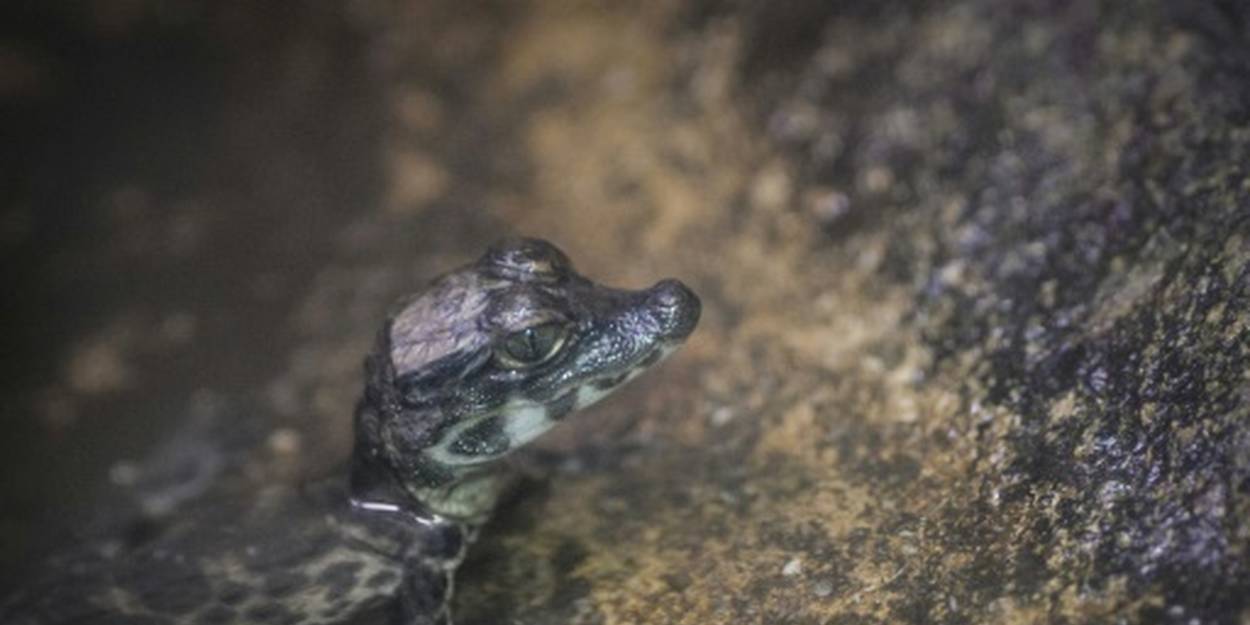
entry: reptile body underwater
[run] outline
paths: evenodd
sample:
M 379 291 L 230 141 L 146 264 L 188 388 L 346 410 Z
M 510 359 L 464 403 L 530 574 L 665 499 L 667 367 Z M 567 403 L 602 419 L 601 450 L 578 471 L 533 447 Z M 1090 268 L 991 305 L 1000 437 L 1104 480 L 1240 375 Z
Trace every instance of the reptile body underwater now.
M 355 441 L 349 474 L 296 489 L 275 487 L 238 506 L 204 498 L 183 505 L 160 532 L 140 543 L 89 545 L 48 561 L 47 572 L 0 606 L 0 624 L 229 624 L 400 623 L 408 625 L 448 625 L 455 572 L 509 479 L 499 460 L 667 356 L 693 331 L 700 313 L 699 299 L 677 280 L 665 280 L 640 291 L 609 289 L 578 275 L 563 252 L 541 239 L 512 239 L 496 244 L 476 262 L 439 277 L 424 291 L 403 301 L 387 320 L 366 363 L 365 388 L 355 414 Z

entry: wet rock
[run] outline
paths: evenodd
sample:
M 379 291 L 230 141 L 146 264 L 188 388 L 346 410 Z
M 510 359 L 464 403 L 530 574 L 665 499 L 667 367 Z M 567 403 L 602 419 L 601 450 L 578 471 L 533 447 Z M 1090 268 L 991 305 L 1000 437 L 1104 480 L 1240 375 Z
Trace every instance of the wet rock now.
M 608 229 L 655 246 L 711 300 L 707 324 L 667 383 L 654 382 L 603 411 L 627 420 L 641 444 L 636 464 L 560 481 L 543 502 L 523 501 L 509 515 L 536 519 L 522 535 L 502 527 L 485 539 L 510 561 L 540 558 L 545 545 L 578 541 L 588 554 L 578 573 L 604 622 L 1095 622 L 1114 617 L 1133 622 L 1237 622 L 1246 609 L 1250 465 L 1245 372 L 1250 352 L 1245 310 L 1250 280 L 1247 101 L 1247 16 L 1235 5 L 964 3 L 939 7 L 899 2 L 814 10 L 798 21 L 749 5 L 718 5 L 703 14 L 609 15 L 557 11 L 561 20 L 514 33 L 509 47 L 542 57 L 545 34 L 574 31 L 658 32 L 640 45 L 650 51 L 541 66 L 580 97 L 545 102 L 529 130 L 538 204 L 612 205 L 597 189 L 603 170 L 682 151 L 684 167 L 638 171 L 635 192 L 657 208 L 644 219 L 617 216 Z M 506 594 L 511 606 L 542 606 L 562 583 L 559 577 L 525 586 L 495 559 L 466 583 L 463 610 Z M 610 63 L 629 65 L 641 84 L 661 85 L 629 108 L 585 92 L 591 76 Z M 557 622 L 545 608 L 516 608 L 532 623 Z M 676 570 L 690 581 L 678 598 L 662 582 Z M 579 507 L 629 492 L 623 507 Z M 799 575 L 820 582 L 820 593 L 785 580 Z M 667 54 L 685 63 L 656 68 L 648 58 Z M 594 250 L 611 258 L 620 247 L 594 239 Z M 541 183 L 582 174 L 576 187 Z M 534 220 L 561 233 L 552 218 L 534 213 Z M 537 78 L 510 74 L 513 85 Z

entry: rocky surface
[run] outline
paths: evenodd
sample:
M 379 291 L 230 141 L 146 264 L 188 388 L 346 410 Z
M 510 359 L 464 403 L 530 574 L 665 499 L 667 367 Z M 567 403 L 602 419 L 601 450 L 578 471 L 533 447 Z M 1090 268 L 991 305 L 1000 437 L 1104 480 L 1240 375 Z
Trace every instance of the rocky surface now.
M 34 164 L 6 214 L 6 259 L 35 259 L 18 319 L 41 319 L 17 339 L 8 407 L 30 443 L 5 461 L 6 537 L 39 535 L 32 520 L 69 510 L 58 493 L 128 476 L 118 465 L 198 413 L 221 466 L 255 483 L 325 472 L 344 453 L 360 358 L 386 302 L 508 232 L 538 234 L 561 244 L 584 273 L 629 286 L 678 275 L 704 296 L 703 326 L 679 357 L 554 435 L 540 455 L 552 476 L 525 487 L 489 528 L 459 580 L 461 623 L 684 623 L 1241 622 L 1250 617 L 1250 379 L 1250 12 L 1233 2 L 892 2 L 655 2 L 640 8 L 546 2 L 432 6 L 358 2 L 341 12 L 278 18 L 242 4 L 170 18 L 154 13 L 63 27 L 104 50 L 97 63 L 10 37 L 1 85 L 19 111 L 56 129 L 71 109 L 88 120 L 50 138 L 28 130 Z M 130 149 L 95 147 L 67 163 L 52 158 L 104 115 L 60 103 L 93 85 L 114 86 L 152 39 L 195 32 L 183 61 L 210 85 L 113 131 Z M 196 128 L 202 149 L 149 128 Z M 183 158 L 166 166 L 133 156 L 144 147 Z M 64 235 L 62 223 L 93 227 L 94 237 Z M 117 444 L 85 456 L 102 431 Z M 180 83 L 158 72 L 159 94 Z M 49 455 L 70 467 L 43 472 Z M 51 185 L 55 165 L 71 183 Z

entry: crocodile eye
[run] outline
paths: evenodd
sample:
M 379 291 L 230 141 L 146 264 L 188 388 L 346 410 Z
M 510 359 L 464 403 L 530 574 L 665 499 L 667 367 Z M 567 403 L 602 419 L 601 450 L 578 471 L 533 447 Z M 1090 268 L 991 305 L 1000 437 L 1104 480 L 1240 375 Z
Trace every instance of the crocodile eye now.
M 495 359 L 501 366 L 511 369 L 520 369 L 540 364 L 555 356 L 563 346 L 568 334 L 567 326 L 559 323 L 545 323 L 515 332 L 507 336 L 495 351 Z

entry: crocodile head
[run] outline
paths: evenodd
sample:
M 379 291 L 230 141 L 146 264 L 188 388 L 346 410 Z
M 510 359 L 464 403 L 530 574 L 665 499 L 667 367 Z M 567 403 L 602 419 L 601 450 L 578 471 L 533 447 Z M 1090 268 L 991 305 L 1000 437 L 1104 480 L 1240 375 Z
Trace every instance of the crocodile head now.
M 700 301 L 689 288 L 671 278 L 642 290 L 620 290 L 596 284 L 577 273 L 566 256 L 550 243 L 535 239 L 515 239 L 498 243 L 476 262 L 439 277 L 426 290 L 403 301 L 388 320 L 366 365 L 367 388 L 357 410 L 352 482 L 357 502 L 407 502 L 421 513 L 455 519 L 480 520 L 488 514 L 498 494 L 497 460 L 536 438 L 573 413 L 597 401 L 673 352 L 693 332 L 700 314 Z

